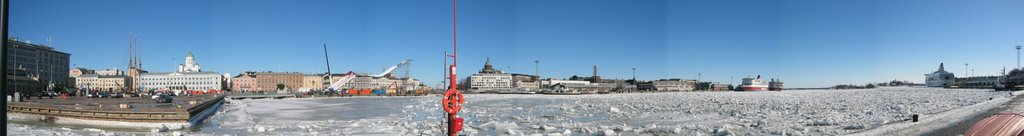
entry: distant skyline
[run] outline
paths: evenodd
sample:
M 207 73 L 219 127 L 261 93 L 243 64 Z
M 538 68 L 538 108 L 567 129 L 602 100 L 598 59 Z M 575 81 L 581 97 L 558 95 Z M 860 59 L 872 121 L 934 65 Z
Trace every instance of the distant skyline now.
M 966 62 L 977 75 L 997 75 L 1003 68 L 1012 69 L 1017 65 L 1015 46 L 1024 44 L 1024 0 L 982 1 L 935 0 L 877 0 L 855 1 L 789 0 L 775 1 L 749 0 L 717 1 L 665 0 L 632 1 L 623 0 L 465 0 L 458 3 L 459 75 L 461 79 L 479 71 L 488 56 L 497 69 L 513 73 L 534 74 L 534 60 L 540 60 L 540 75 L 546 78 L 567 78 L 574 75 L 591 76 L 593 66 L 598 65 L 601 78 L 630 79 L 635 66 L 638 79 L 686 78 L 710 81 L 738 83 L 740 78 L 761 75 L 766 78 L 780 78 L 789 87 L 823 87 L 839 84 L 860 84 L 902 79 L 923 84 L 924 74 L 937 70 L 939 63 L 945 63 L 947 71 L 964 76 Z M 330 51 L 331 70 L 336 73 L 351 71 L 374 74 L 405 59 L 412 59 L 411 75 L 430 86 L 436 86 L 443 77 L 443 52 L 452 50 L 452 0 L 397 0 L 375 1 L 365 0 L 233 1 L 221 0 L 145 1 L 113 0 L 107 1 L 35 0 L 29 1 L 11 1 L 10 36 L 36 43 L 46 43 L 46 37 L 52 37 L 53 48 L 71 54 L 71 65 L 90 69 L 127 68 L 128 35 L 133 32 L 141 38 L 141 53 L 144 69 L 153 72 L 173 72 L 184 60 L 186 53 L 192 51 L 203 70 L 235 74 L 244 71 L 294 71 L 306 73 L 326 73 L 322 47 L 326 43 Z

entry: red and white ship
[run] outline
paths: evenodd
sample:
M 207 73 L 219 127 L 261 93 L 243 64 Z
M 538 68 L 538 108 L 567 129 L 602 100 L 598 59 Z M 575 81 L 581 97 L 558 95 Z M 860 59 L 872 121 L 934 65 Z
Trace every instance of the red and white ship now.
M 768 90 L 769 85 L 764 82 L 763 81 L 760 75 L 758 75 L 757 78 L 752 78 L 748 77 L 742 79 L 742 83 L 739 87 L 744 91 L 759 91 Z

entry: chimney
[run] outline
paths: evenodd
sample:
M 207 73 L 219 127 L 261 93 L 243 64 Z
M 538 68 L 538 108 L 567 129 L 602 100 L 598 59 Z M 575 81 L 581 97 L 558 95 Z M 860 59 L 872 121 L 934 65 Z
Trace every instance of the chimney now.
M 594 65 L 593 70 L 593 76 L 592 83 L 597 83 L 601 82 L 601 80 L 599 76 L 598 75 L 597 69 L 597 65 Z

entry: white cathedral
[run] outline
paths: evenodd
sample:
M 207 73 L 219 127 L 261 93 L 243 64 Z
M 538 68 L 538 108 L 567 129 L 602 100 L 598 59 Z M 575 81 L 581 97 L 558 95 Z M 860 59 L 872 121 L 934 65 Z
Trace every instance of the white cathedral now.
M 200 65 L 195 62 L 193 54 L 190 52 L 187 53 L 185 64 L 179 64 L 178 71 L 177 70 L 178 73 L 193 72 L 201 72 L 200 67 Z
M 190 51 L 186 56 L 185 63 L 178 66 L 178 71 L 174 72 L 143 73 L 141 76 L 141 87 L 145 90 L 222 90 L 226 89 L 225 85 L 227 85 L 225 76 L 219 73 L 211 71 L 201 71 L 199 64 L 197 64 L 194 57 Z

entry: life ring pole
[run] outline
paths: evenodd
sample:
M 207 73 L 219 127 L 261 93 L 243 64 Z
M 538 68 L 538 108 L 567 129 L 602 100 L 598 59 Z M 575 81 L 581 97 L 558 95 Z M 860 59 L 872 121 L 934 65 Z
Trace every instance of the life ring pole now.
M 464 100 L 462 93 L 457 90 L 456 66 L 457 62 L 457 0 L 453 0 L 453 53 L 450 57 L 453 59 L 453 63 L 448 67 L 449 73 L 449 87 L 442 99 L 442 107 L 445 112 L 448 113 L 447 123 L 448 125 L 448 136 L 456 136 L 461 129 L 462 129 L 463 119 L 458 117 L 457 114 L 462 107 Z

